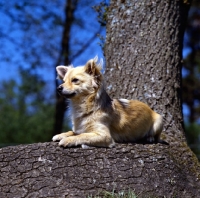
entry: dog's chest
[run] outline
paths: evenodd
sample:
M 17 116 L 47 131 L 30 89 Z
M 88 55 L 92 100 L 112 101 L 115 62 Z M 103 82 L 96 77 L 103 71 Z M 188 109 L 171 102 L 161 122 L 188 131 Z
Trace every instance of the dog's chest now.
M 82 118 L 78 118 L 74 119 L 73 124 L 73 130 L 75 134 L 79 134 L 89 132 L 92 130 L 94 124 L 91 120 L 91 118 L 86 118 L 80 117 Z

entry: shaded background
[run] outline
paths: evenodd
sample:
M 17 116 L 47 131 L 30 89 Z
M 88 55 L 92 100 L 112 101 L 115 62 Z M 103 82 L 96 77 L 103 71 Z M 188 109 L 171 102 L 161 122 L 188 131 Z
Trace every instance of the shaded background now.
M 88 59 L 92 58 L 96 55 L 103 57 L 102 49 L 104 45 L 106 8 L 110 1 L 94 0 L 47 0 L 42 2 L 30 0 L 17 0 L 7 1 L 0 0 L 0 146 L 5 146 L 26 143 L 41 142 L 50 141 L 53 135 L 70 127 L 69 117 L 66 112 L 59 109 L 59 104 L 64 105 L 66 109 L 68 104 L 61 99 L 56 93 L 56 86 L 60 83 L 56 79 L 55 67 L 62 64 L 67 65 L 71 63 L 75 65 L 83 65 Z M 200 52 L 200 1 L 194 0 L 189 13 L 183 45 L 183 67 L 182 71 L 183 81 L 183 111 L 185 123 L 186 137 L 191 148 L 197 155 L 200 160 Z M 60 115 L 64 114 L 64 122 L 62 122 L 62 118 L 55 115 Z M 60 124 L 63 129 L 58 129 Z

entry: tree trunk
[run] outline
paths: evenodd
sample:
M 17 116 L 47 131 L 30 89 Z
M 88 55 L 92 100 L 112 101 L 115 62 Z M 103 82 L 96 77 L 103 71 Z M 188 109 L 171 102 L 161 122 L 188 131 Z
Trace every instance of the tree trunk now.
M 114 190 L 118 192 L 132 190 L 140 197 L 200 197 L 200 166 L 197 159 L 186 144 L 183 128 L 180 93 L 181 87 L 181 56 L 183 28 L 182 18 L 187 10 L 187 5 L 178 0 L 164 1 L 157 0 L 151 1 L 139 1 L 135 0 L 129 1 L 112 1 L 108 12 L 106 49 L 105 53 L 107 66 L 106 73 L 106 81 L 110 94 L 115 97 L 136 98 L 149 104 L 154 110 L 163 115 L 165 122 L 163 137 L 170 145 L 154 144 L 117 144 L 115 148 L 91 148 L 83 150 L 82 148 L 70 148 L 65 149 L 58 147 L 57 143 L 48 143 L 19 146 L 0 149 L 0 197 L 87 197 L 100 194 L 105 190 L 110 192 Z
M 107 28 L 107 40 L 105 48 L 106 60 L 106 81 L 110 94 L 115 97 L 130 98 L 135 98 L 147 103 L 156 111 L 164 116 L 165 122 L 164 134 L 166 132 L 168 141 L 185 141 L 183 134 L 183 123 L 181 103 L 181 69 L 183 32 L 182 16 L 187 15 L 181 12 L 181 1 L 145 1 L 146 3 L 135 0 L 131 2 L 118 3 L 111 1 L 108 17 Z

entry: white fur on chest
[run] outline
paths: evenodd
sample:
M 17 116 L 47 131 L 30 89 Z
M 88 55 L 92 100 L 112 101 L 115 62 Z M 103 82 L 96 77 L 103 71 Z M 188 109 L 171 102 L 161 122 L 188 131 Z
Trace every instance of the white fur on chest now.
M 89 116 L 82 114 L 84 113 L 79 112 L 75 111 L 77 112 L 72 112 L 72 117 L 71 115 L 72 121 L 72 125 L 73 125 L 72 129 L 75 134 L 79 134 L 83 133 L 88 132 L 88 128 L 87 130 L 88 126 L 92 125 L 91 124 L 91 115 L 87 115 Z
M 76 134 L 80 134 L 86 132 L 87 128 L 86 130 L 86 125 L 87 127 L 88 123 L 87 119 L 83 119 L 83 120 L 76 122 L 78 121 L 74 120 L 73 128 L 72 128 L 74 133 Z
M 72 125 L 72 129 L 75 134 L 78 134 L 90 132 L 89 130 L 93 124 L 95 119 L 95 113 L 92 111 L 88 112 L 85 108 L 85 104 L 84 103 L 78 106 L 74 106 L 72 102 L 71 105 L 71 113 Z

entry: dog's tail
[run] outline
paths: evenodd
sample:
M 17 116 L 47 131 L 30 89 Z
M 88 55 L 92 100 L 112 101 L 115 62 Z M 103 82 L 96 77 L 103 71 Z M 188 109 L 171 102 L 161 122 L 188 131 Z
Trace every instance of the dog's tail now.
M 153 124 L 150 130 L 148 135 L 147 136 L 147 142 L 152 143 L 159 143 L 168 145 L 168 143 L 163 140 L 160 139 L 160 136 L 163 129 L 163 119 L 161 115 L 154 112 L 153 117 Z
M 163 120 L 161 115 L 156 113 L 154 113 L 154 122 L 152 128 L 152 133 L 154 134 L 152 134 L 155 138 L 159 139 L 160 137 L 161 131 L 162 133 L 163 125 Z
M 159 143 L 167 145 L 168 145 L 170 144 L 165 141 L 161 139 L 160 138 L 161 133 L 163 129 L 163 119 L 161 115 L 156 113 L 154 118 L 154 122 L 152 127 L 152 131 L 154 136 L 154 139 L 155 143 Z

